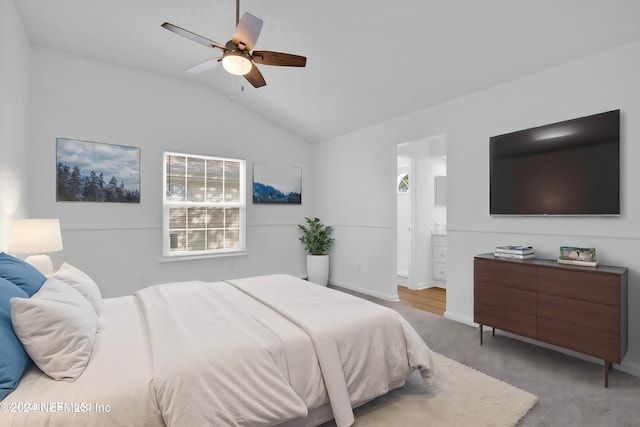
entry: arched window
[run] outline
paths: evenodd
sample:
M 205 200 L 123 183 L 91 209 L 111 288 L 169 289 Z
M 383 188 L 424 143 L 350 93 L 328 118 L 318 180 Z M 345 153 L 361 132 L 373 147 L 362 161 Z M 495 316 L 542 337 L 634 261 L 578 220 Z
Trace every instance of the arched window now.
M 397 192 L 400 193 L 408 193 L 409 189 L 409 174 L 407 173 L 402 173 L 398 175 L 397 184 Z

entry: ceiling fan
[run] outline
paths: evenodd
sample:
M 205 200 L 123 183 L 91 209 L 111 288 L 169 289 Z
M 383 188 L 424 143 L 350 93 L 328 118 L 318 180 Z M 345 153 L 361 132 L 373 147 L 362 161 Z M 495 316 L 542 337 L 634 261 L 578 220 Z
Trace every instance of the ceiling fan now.
M 240 19 L 239 14 L 239 0 L 236 0 L 236 28 L 231 39 L 224 44 L 219 43 L 167 22 L 163 23 L 162 27 L 191 40 L 209 47 L 220 49 L 223 53 L 221 57 L 208 60 L 191 68 L 186 72 L 198 73 L 212 68 L 221 62 L 224 69 L 232 74 L 244 76 L 254 87 L 259 88 L 267 84 L 256 64 L 279 66 L 306 67 L 306 57 L 298 55 L 262 50 L 251 51 L 255 45 L 261 31 L 263 21 L 249 13 L 244 13 Z

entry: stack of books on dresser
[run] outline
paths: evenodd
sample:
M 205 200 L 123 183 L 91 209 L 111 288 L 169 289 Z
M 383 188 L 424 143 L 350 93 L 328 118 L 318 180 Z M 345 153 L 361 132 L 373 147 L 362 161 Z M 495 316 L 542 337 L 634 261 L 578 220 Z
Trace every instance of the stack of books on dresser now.
M 529 259 L 534 257 L 534 251 L 532 246 L 497 246 L 494 252 L 494 256 L 499 258 L 520 259 Z

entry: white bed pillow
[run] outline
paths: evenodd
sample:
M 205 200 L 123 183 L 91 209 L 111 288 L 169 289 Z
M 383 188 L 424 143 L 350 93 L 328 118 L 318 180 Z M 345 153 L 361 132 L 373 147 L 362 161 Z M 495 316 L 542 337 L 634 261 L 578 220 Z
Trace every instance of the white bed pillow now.
M 89 302 L 93 307 L 97 315 L 99 316 L 102 310 L 102 298 L 100 290 L 98 286 L 92 278 L 82 271 L 75 267 L 65 262 L 64 262 L 59 269 L 54 273 L 52 277 L 62 281 L 78 290 Z
M 92 306 L 76 289 L 54 278 L 49 278 L 31 298 L 11 298 L 11 316 L 15 332 L 30 357 L 44 373 L 57 380 L 75 380 L 84 370 L 90 357 L 97 329 L 97 316 Z

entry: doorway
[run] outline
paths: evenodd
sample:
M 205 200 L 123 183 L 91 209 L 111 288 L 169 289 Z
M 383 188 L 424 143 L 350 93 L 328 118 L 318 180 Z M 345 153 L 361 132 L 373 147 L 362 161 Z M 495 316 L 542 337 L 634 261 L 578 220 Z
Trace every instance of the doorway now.
M 398 286 L 398 295 L 401 303 L 425 311 L 442 316 L 443 316 L 446 310 L 446 289 L 438 287 L 434 287 L 418 290 L 411 290 L 403 286 Z
M 446 240 L 446 192 L 442 183 L 446 181 L 446 135 L 440 135 L 397 145 L 396 156 L 396 193 L 397 213 L 396 230 L 397 234 L 396 267 L 396 283 L 409 291 L 416 291 L 432 288 L 441 288 L 437 297 L 442 304 L 445 297 L 446 281 L 441 275 L 442 269 L 440 264 L 434 265 L 434 243 L 441 244 L 443 235 Z M 441 247 L 435 247 L 438 257 L 437 261 L 441 263 Z M 404 289 L 398 289 L 399 295 Z

